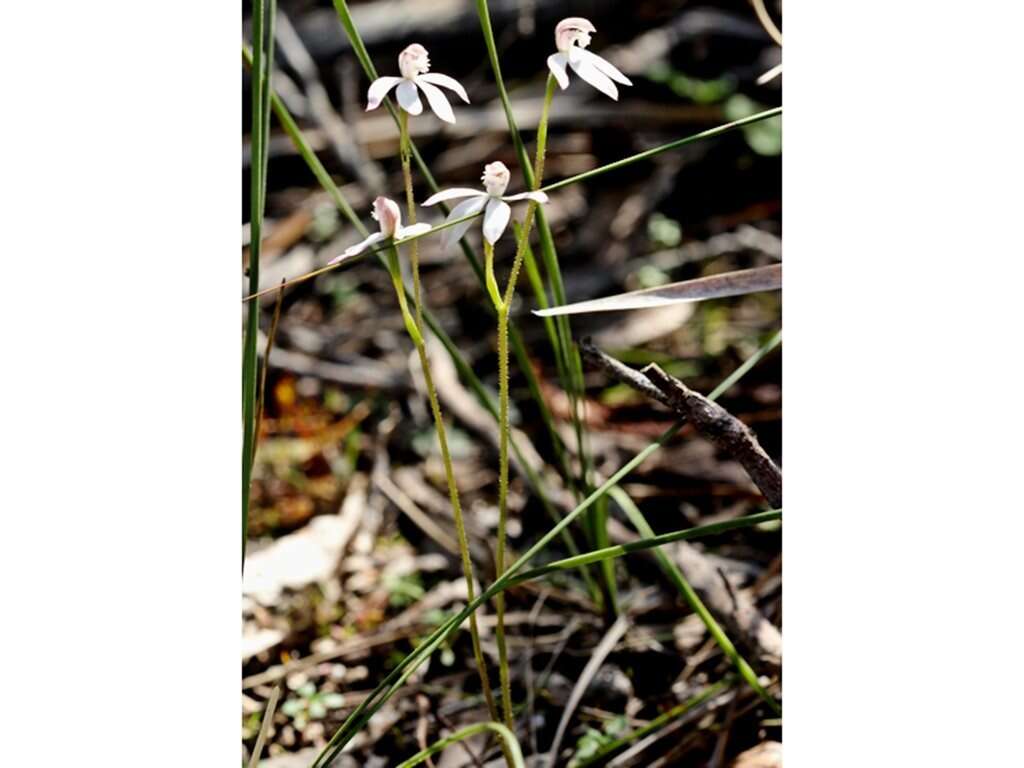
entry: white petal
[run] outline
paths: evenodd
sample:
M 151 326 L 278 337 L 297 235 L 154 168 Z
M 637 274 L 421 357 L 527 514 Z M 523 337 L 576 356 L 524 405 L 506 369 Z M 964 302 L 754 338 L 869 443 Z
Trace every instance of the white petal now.
M 461 84 L 453 78 L 439 73 L 426 73 L 419 76 L 416 80 L 425 80 L 434 85 L 447 88 L 455 92 L 466 103 L 470 103 L 467 93 Z
M 486 197 L 485 193 L 477 189 L 463 188 L 453 188 L 436 193 L 420 204 L 426 207 L 444 201 L 465 197 L 481 196 Z
M 614 100 L 618 100 L 618 91 L 615 85 L 608 76 L 598 69 L 587 59 L 571 53 L 568 63 L 575 73 L 591 85 Z M 574 47 L 571 51 L 580 51 L 584 50 Z
M 455 123 L 455 117 L 452 108 L 441 90 L 428 82 L 423 82 L 421 78 L 418 78 L 416 83 L 427 98 L 429 104 L 434 113 L 443 121 L 453 124 Z
M 511 208 L 508 204 L 501 200 L 491 199 L 487 204 L 487 208 L 484 216 L 483 231 L 485 238 L 493 245 L 501 236 L 508 224 L 511 214 Z
M 533 200 L 539 203 L 547 203 L 549 198 L 543 191 L 530 191 L 502 197 L 506 202 L 512 202 L 527 199 Z
M 344 260 L 355 256 L 363 252 L 370 246 L 385 239 L 385 235 L 379 232 L 370 235 L 363 241 L 348 248 L 340 255 L 330 260 L 327 265 L 336 264 Z
M 402 108 L 406 110 L 409 114 L 416 115 L 422 114 L 423 106 L 420 100 L 417 89 L 414 83 L 408 80 L 403 80 L 398 86 L 396 93 L 397 99 Z
M 549 68 L 562 90 L 567 88 L 569 84 L 569 79 L 566 70 L 567 58 L 565 54 L 559 52 L 548 57 L 547 61 Z
M 382 77 L 374 81 L 368 89 L 366 110 L 369 111 L 378 108 L 382 101 L 394 86 L 400 83 L 402 79 L 398 77 L 392 77 Z
M 632 85 L 631 81 L 612 64 L 600 56 L 586 49 L 578 49 L 576 54 L 579 58 L 587 61 L 600 71 L 611 79 L 625 85 Z
M 454 207 L 447 218 L 446 223 L 477 213 L 483 208 L 489 198 L 485 195 L 480 195 L 463 201 Z M 442 250 L 446 250 L 450 245 L 459 241 L 473 224 L 473 220 L 469 220 L 442 230 Z
M 427 233 L 433 228 L 429 223 L 417 223 L 405 227 L 401 227 L 396 233 L 396 239 L 402 239 L 414 237 Z

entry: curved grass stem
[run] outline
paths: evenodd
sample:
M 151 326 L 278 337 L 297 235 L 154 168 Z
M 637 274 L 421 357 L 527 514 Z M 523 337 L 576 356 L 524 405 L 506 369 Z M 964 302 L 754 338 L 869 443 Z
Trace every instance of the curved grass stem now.
M 500 737 L 503 743 L 506 755 L 512 768 L 524 768 L 525 764 L 520 746 L 514 734 L 506 727 L 499 723 L 489 722 L 483 722 L 465 727 L 438 741 L 400 764 L 397 768 L 411 768 L 425 761 L 431 756 L 441 751 L 452 744 L 470 737 L 485 730 L 491 730 Z

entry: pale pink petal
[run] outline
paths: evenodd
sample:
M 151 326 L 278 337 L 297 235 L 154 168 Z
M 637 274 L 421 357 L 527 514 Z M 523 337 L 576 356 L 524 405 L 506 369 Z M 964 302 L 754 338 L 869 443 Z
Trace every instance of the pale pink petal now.
M 385 239 L 385 235 L 379 232 L 377 232 L 368 236 L 365 240 L 346 249 L 343 253 L 329 261 L 328 265 L 336 264 L 344 260 L 355 256 L 363 252 L 370 246 Z
M 422 235 L 428 232 L 432 229 L 431 225 L 427 223 L 416 223 L 399 229 L 396 233 L 396 239 L 403 239 L 415 237 Z
M 501 236 L 508 224 L 511 214 L 511 207 L 506 203 L 500 200 L 491 198 L 488 203 L 484 217 L 483 229 L 484 237 L 493 245 Z
M 397 99 L 402 108 L 406 110 L 409 114 L 418 115 L 422 113 L 423 106 L 420 100 L 416 86 L 412 81 L 407 80 L 403 80 L 398 86 L 396 93 Z
M 514 195 L 501 197 L 507 202 L 513 202 L 528 199 L 533 200 L 539 203 L 548 203 L 548 196 L 543 191 L 529 191 Z
M 448 123 L 455 124 L 455 117 L 452 108 L 441 90 L 435 86 L 418 78 L 416 83 L 425 95 L 432 110 L 440 119 Z
M 589 50 L 579 49 L 574 54 L 580 58 L 587 61 L 600 71 L 611 79 L 624 85 L 632 85 L 631 81 L 620 71 L 613 65 L 605 59 Z
M 374 81 L 368 89 L 366 110 L 369 111 L 378 108 L 383 100 L 393 87 L 401 82 L 401 77 L 382 77 Z
M 485 193 L 477 189 L 465 188 L 452 188 L 436 193 L 420 204 L 426 207 L 440 202 L 458 198 L 480 196 L 485 196 Z
M 483 208 L 489 198 L 483 194 L 464 201 L 455 206 L 446 219 L 446 223 L 477 213 Z M 459 241 L 473 224 L 473 220 L 468 220 L 442 230 L 441 246 L 444 251 L 451 245 Z
M 611 79 L 596 67 L 588 60 L 577 55 L 584 50 L 575 47 L 570 51 L 569 64 L 575 73 L 591 85 L 614 100 L 618 100 L 618 91 Z
M 547 61 L 549 69 L 563 91 L 569 86 L 569 79 L 566 70 L 567 58 L 565 54 L 559 52 L 548 57 Z
M 447 88 L 455 92 L 466 103 L 470 103 L 467 93 L 461 84 L 453 78 L 439 73 L 428 73 L 419 75 L 418 80 L 425 80 L 434 85 Z

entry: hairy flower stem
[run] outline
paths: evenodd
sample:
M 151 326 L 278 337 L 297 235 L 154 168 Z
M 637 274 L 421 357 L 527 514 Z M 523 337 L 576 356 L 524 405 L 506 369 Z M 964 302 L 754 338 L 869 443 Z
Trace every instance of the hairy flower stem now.
M 496 578 L 500 578 L 505 572 L 508 495 L 510 425 L 509 418 L 509 364 L 508 341 L 509 314 L 538 204 L 531 200 L 528 205 L 504 295 L 500 294 L 493 268 L 493 246 L 484 238 L 486 285 L 497 313 L 497 346 L 499 377 L 499 509 L 498 537 L 496 556 Z M 508 728 L 513 729 L 511 690 L 504 620 L 505 612 L 505 594 L 501 592 L 495 596 L 496 624 L 496 637 L 499 659 L 499 671 L 504 721 Z M 554 95 L 555 78 L 549 76 L 541 118 L 538 128 L 537 149 L 535 160 L 535 186 L 539 187 L 543 174 L 550 106 Z
M 406 197 L 408 225 L 416 224 L 416 210 L 411 173 L 411 162 L 412 150 L 408 127 L 408 113 L 400 109 L 400 154 Z M 419 264 L 418 242 L 414 240 L 409 243 L 410 262 L 413 284 L 413 294 L 417 325 L 422 332 L 423 324 L 422 297 Z
M 467 587 L 468 601 L 474 600 L 475 592 L 473 573 L 464 521 L 441 409 L 421 329 L 408 307 L 400 269 L 397 248 L 393 247 L 389 250 L 388 267 L 407 331 L 416 348 L 424 378 L 439 444 L 457 533 L 462 568 Z M 481 647 L 475 611 L 469 618 L 470 631 L 474 656 L 479 674 L 483 693 L 492 719 L 499 722 L 499 717 Z

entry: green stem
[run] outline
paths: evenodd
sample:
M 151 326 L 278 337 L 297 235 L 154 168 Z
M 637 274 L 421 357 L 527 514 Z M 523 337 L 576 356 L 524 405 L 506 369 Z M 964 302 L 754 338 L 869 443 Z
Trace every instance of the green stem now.
M 397 768 L 411 768 L 425 761 L 431 756 L 441 751 L 452 744 L 477 734 L 485 730 L 489 730 L 501 737 L 506 749 L 506 754 L 510 759 L 510 765 L 516 768 L 526 768 L 520 746 L 513 733 L 506 727 L 499 723 L 485 722 L 468 726 L 453 733 L 414 755 L 400 764 Z
M 411 158 L 410 141 L 408 127 L 408 113 L 401 109 L 399 122 L 400 132 L 400 154 L 406 198 L 408 225 L 416 224 L 416 208 L 411 173 Z M 423 325 L 423 315 L 422 296 L 419 263 L 418 241 L 414 239 L 409 242 L 408 248 L 413 285 L 413 294 L 417 325 L 422 331 Z
M 499 391 L 499 514 L 496 560 L 496 578 L 500 578 L 505 572 L 505 565 L 508 511 L 507 507 L 509 451 L 509 372 L 508 349 L 508 304 L 498 307 L 498 328 L 497 332 Z M 504 622 L 505 612 L 505 595 L 502 591 L 496 597 L 496 636 L 499 658 L 499 670 L 504 722 L 509 728 L 513 728 L 511 690 Z
M 487 286 L 497 313 L 497 336 L 499 379 L 499 516 L 496 564 L 496 576 L 500 578 L 504 574 L 508 515 L 509 438 L 511 429 L 509 419 L 509 370 L 508 337 L 509 314 L 537 206 L 536 201 L 530 200 L 527 209 L 504 296 L 500 294 L 493 270 L 493 247 L 485 238 L 484 242 L 487 274 Z M 504 621 L 505 611 L 505 595 L 503 591 L 496 596 L 496 638 L 499 655 L 499 669 L 503 712 L 506 726 L 513 728 L 511 689 Z M 548 88 L 538 132 L 537 170 L 542 173 L 546 146 L 548 115 L 554 89 Z
M 262 0 L 254 0 L 252 22 L 254 49 L 251 88 L 252 114 L 250 176 L 250 220 L 249 283 L 250 294 L 259 290 L 259 271 L 263 236 L 262 227 L 266 196 L 267 150 L 269 127 L 270 76 L 273 68 L 273 25 L 276 7 L 275 0 L 270 0 L 268 8 Z M 256 442 L 256 399 L 258 372 L 257 341 L 259 330 L 259 304 L 248 308 L 243 346 L 242 384 L 243 434 L 242 457 L 242 524 L 241 528 L 242 568 L 244 573 L 252 474 Z
M 416 348 L 424 378 L 441 454 L 457 533 L 462 568 L 467 587 L 468 600 L 473 601 L 475 592 L 473 570 L 470 557 L 468 540 L 442 413 L 424 341 L 415 319 L 409 311 L 399 265 L 397 248 L 391 248 L 388 265 L 395 291 L 407 330 Z M 492 718 L 497 721 L 498 717 L 479 638 L 479 632 L 475 612 L 470 617 L 470 630 L 474 655 L 484 695 Z

